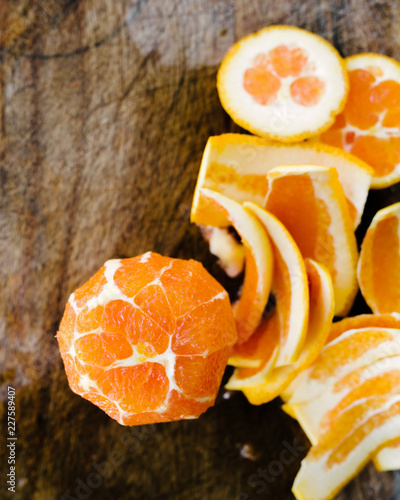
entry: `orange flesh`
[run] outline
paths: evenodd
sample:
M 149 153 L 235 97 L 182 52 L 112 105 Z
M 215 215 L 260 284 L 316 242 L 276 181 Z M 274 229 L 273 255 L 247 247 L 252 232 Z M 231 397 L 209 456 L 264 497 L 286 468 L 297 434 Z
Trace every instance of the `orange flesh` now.
M 398 234 L 399 222 L 398 217 L 392 216 L 379 222 L 373 232 L 366 236 L 364 243 L 365 246 L 360 273 L 361 282 L 363 286 L 363 291 L 374 312 L 385 313 L 400 311 L 400 289 L 398 285 L 400 281 L 400 266 L 399 247 L 400 243 Z
M 75 293 L 76 303 L 81 304 L 79 314 L 68 303 L 57 337 L 71 389 L 96 404 L 112 417 L 127 425 L 133 425 L 198 416 L 213 404 L 231 349 L 237 338 L 234 320 L 228 296 L 222 287 L 196 261 L 180 261 L 152 254 L 148 260 L 141 262 L 139 258 L 125 259 L 115 273 L 113 283 L 135 303 L 133 304 L 119 298 L 89 310 L 85 304 L 93 295 L 98 297 L 106 283 L 104 268 Z M 178 389 L 171 389 L 167 366 L 172 368 Z M 170 348 L 171 355 L 158 362 L 155 358 Z M 196 400 L 205 397 L 205 402 Z
M 309 72 L 316 68 L 308 62 L 308 55 L 305 50 L 298 47 L 290 48 L 285 45 L 280 45 L 266 53 L 260 53 L 254 59 L 252 67 L 247 69 L 244 74 L 243 83 L 244 88 L 253 98 L 258 103 L 265 106 L 270 105 L 276 101 L 280 89 L 286 78 L 296 78 L 290 85 L 290 93 L 291 97 L 296 104 L 307 107 L 318 105 L 325 90 L 325 82 L 315 76 L 310 76 Z M 307 75 L 301 76 L 305 69 L 307 69 Z
M 293 99 L 297 104 L 307 107 L 314 106 L 319 102 L 324 92 L 325 88 L 325 83 L 320 79 L 314 76 L 309 77 L 303 77 L 299 78 L 292 83 L 290 87 L 290 92 Z
M 378 68 L 369 68 L 369 71 L 361 69 L 350 71 L 349 75 L 350 81 L 350 88 L 349 97 L 344 111 L 337 117 L 334 125 L 320 136 L 320 140 L 325 143 L 342 148 L 358 157 L 373 167 L 377 177 L 382 177 L 393 172 L 396 165 L 400 163 L 400 84 L 392 80 L 387 80 L 376 84 L 376 78 L 373 73 L 377 74 Z M 372 127 L 377 126 L 381 120 L 381 126 L 390 128 L 385 137 L 376 137 Z M 359 129 L 360 133 L 352 131 L 346 133 L 343 129 L 348 124 Z
M 265 209 L 277 217 L 285 226 L 297 244 L 304 258 L 311 258 L 325 265 L 333 278 L 336 274 L 334 263 L 333 238 L 328 232 L 331 219 L 326 206 L 321 200 L 316 199 L 311 178 L 293 175 L 275 179 L 273 183 L 273 187 L 268 196 Z M 287 203 L 287 200 L 293 200 L 293 196 L 298 201 L 294 203 Z M 323 233 L 320 228 L 326 228 Z

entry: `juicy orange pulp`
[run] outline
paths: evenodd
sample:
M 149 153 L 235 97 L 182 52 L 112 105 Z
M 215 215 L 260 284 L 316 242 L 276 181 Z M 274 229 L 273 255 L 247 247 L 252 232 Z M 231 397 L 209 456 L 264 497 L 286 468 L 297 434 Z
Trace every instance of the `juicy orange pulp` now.
M 278 93 L 281 88 L 283 79 L 290 79 L 289 93 L 293 101 L 298 104 L 307 107 L 313 106 L 317 105 L 320 100 L 325 89 L 325 84 L 323 80 L 314 75 L 309 75 L 315 68 L 308 61 L 309 56 L 305 50 L 298 47 L 291 48 L 284 44 L 282 44 L 266 53 L 260 53 L 254 58 L 253 65 L 245 71 L 243 79 L 243 85 L 246 91 L 251 94 L 254 100 L 258 103 L 265 106 L 272 104 L 278 97 Z M 307 76 L 301 76 L 304 69 L 307 71 Z
M 348 100 L 345 109 L 337 118 L 332 128 L 321 134 L 320 140 L 325 143 L 342 148 L 363 160 L 374 168 L 376 177 L 383 177 L 392 173 L 396 165 L 400 163 L 400 83 L 393 80 L 378 81 L 380 67 L 371 67 L 367 69 L 357 69 L 349 72 L 350 84 L 350 90 Z M 377 136 L 375 127 L 380 128 L 379 122 L 383 128 L 391 128 L 393 132 L 388 131 L 384 136 Z

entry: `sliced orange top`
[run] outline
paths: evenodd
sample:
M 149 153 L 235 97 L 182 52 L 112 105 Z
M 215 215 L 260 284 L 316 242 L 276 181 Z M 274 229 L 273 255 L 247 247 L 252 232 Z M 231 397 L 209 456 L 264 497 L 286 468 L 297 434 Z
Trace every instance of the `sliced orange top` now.
M 352 304 L 357 290 L 356 267 L 358 254 L 354 232 L 343 190 L 339 182 L 337 171 L 332 168 L 308 165 L 276 167 L 267 174 L 269 184 L 265 202 L 265 208 L 279 219 L 285 226 L 292 236 L 304 257 L 311 258 L 326 266 L 331 275 L 335 294 L 335 315 L 346 315 Z
M 231 348 L 237 339 L 235 324 L 227 292 L 198 262 L 173 259 L 149 252 L 142 256 L 129 259 L 108 261 L 95 276 L 71 295 L 57 334 L 60 350 L 71 389 L 98 406 L 123 425 L 134 425 L 197 417 L 214 402 Z
M 357 227 L 361 219 L 367 197 L 373 171 L 370 167 L 356 157 L 343 151 L 342 149 L 319 143 L 283 144 L 269 141 L 255 136 L 240 134 L 225 134 L 218 136 L 210 137 L 205 148 L 199 172 L 191 210 L 191 221 L 198 224 L 223 227 L 229 225 L 229 221 L 210 205 L 201 195 L 201 189 L 205 187 L 221 193 L 240 203 L 250 201 L 262 206 L 268 187 L 266 175 L 271 169 L 283 165 L 305 164 L 332 167 L 336 169 L 344 192 L 354 226 Z
M 319 140 L 325 143 L 340 147 L 360 158 L 373 167 L 375 173 L 371 183 L 373 188 L 382 188 L 400 181 L 400 64 L 393 59 L 379 54 L 366 53 L 353 56 L 346 59 L 346 64 L 350 79 L 350 90 L 349 97 L 344 110 L 337 118 L 331 128 L 320 136 Z
M 348 93 L 348 78 L 343 61 L 335 48 L 322 38 L 312 33 L 295 27 L 282 25 L 268 27 L 242 39 L 231 48 L 222 62 L 217 76 L 217 87 L 222 105 L 234 121 L 244 128 L 258 135 L 281 141 L 291 142 L 300 141 L 328 128 L 334 120 L 336 114 L 342 110 Z
M 378 314 L 400 312 L 400 289 L 399 285 L 400 279 L 400 203 L 396 203 L 377 212 L 371 223 L 363 241 L 358 266 L 358 278 L 362 294 L 374 313 Z

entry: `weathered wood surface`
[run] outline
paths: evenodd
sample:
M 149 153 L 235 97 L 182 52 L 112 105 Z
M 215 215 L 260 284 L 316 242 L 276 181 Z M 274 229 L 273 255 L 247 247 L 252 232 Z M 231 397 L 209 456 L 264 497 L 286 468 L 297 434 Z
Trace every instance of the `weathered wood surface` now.
M 133 429 L 124 428 L 69 390 L 54 336 L 68 295 L 110 257 L 135 255 L 151 249 L 175 257 L 197 257 L 214 273 L 218 271 L 195 227 L 189 225 L 188 214 L 202 151 L 208 136 L 235 129 L 219 104 L 215 86 L 216 68 L 230 45 L 244 35 L 272 23 L 290 23 L 319 33 L 334 43 L 344 56 L 369 49 L 400 58 L 400 4 L 389 0 L 318 1 L 202 0 L 0 0 L 0 108 L 1 112 L 0 175 L 0 307 L 2 400 L 5 404 L 7 384 L 17 388 L 17 492 L 14 497 L 5 491 L 6 455 L 5 440 L 1 440 L 1 498 L 44 500 L 65 498 L 126 499 L 241 499 L 293 499 L 289 489 L 308 444 L 297 424 L 280 410 L 278 402 L 252 408 L 239 393 L 226 400 L 220 395 L 215 407 L 198 420 Z M 387 499 L 399 498 L 393 474 L 377 474 L 371 465 L 339 496 L 340 500 Z M 376 208 L 400 198 L 398 188 L 372 195 L 367 220 Z M 2 438 L 5 434 L 5 406 L 1 406 Z

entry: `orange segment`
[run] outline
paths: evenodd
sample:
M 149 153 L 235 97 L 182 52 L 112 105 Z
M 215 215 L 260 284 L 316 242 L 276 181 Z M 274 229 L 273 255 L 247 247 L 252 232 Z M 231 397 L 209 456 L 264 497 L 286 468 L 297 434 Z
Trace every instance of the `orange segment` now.
M 236 123 L 255 134 L 286 142 L 295 142 L 312 136 L 329 127 L 338 113 L 343 109 L 348 91 L 348 76 L 343 62 L 337 51 L 324 39 L 310 32 L 289 26 L 271 26 L 244 38 L 231 47 L 221 64 L 217 78 L 217 87 L 222 106 Z
M 311 365 L 323 347 L 329 331 L 329 327 L 333 317 L 334 299 L 332 284 L 330 276 L 327 270 L 315 262 L 307 259 L 306 264 L 307 274 L 309 282 L 310 300 L 310 311 L 307 334 L 305 342 L 299 358 L 296 362 L 290 365 L 279 367 L 276 366 L 272 371 L 262 382 L 257 385 L 243 388 L 243 391 L 248 400 L 253 404 L 262 404 L 267 402 L 282 394 L 288 387 L 291 382 L 304 370 Z
M 362 244 L 358 268 L 358 279 L 361 291 L 366 301 L 375 314 L 400 312 L 400 289 L 398 285 L 400 278 L 400 203 L 396 203 L 377 212 L 373 219 Z
M 207 188 L 219 192 L 240 203 L 250 201 L 262 206 L 268 189 L 266 174 L 273 168 L 283 165 L 305 164 L 332 167 L 336 169 L 344 192 L 354 226 L 358 226 L 364 209 L 373 172 L 364 162 L 340 149 L 319 143 L 285 144 L 274 143 L 254 136 L 237 134 L 225 134 L 218 136 L 210 137 L 204 151 L 193 200 L 191 215 L 191 221 L 198 224 L 222 227 L 229 225 L 229 221 L 219 212 L 212 207 L 201 195 L 201 188 Z
M 136 258 L 107 261 L 99 273 L 70 297 L 57 337 L 71 390 L 95 404 L 123 425 L 135 425 L 197 417 L 214 403 L 231 348 L 237 342 L 237 332 L 228 294 L 215 279 L 210 276 L 199 262 L 167 258 L 150 252 Z
M 355 155 L 373 167 L 374 175 L 372 182 L 372 188 L 383 188 L 400 181 L 400 64 L 393 59 L 379 54 L 366 53 L 353 56 L 346 59 L 346 65 L 349 72 L 350 82 L 350 94 L 343 113 L 337 117 L 336 123 L 328 130 L 319 136 L 319 140 L 327 144 L 338 146 Z
M 304 257 L 311 258 L 326 266 L 331 274 L 335 293 L 335 315 L 345 315 L 349 311 L 357 291 L 356 269 L 357 255 L 356 241 L 343 190 L 339 182 L 336 170 L 332 168 L 315 166 L 287 166 L 273 169 L 267 175 L 269 187 L 265 202 L 266 209 L 277 217 L 285 226 L 292 236 Z
M 114 361 L 129 358 L 133 353 L 131 345 L 122 335 L 114 334 L 104 332 L 100 334 L 88 334 L 78 338 L 75 342 L 75 351 L 80 360 L 85 363 L 96 365 L 102 367 L 111 365 Z
M 314 76 L 308 76 L 299 78 L 293 82 L 290 86 L 290 93 L 293 99 L 296 103 L 305 107 L 314 106 L 318 104 L 322 97 L 325 90 L 325 82 L 319 78 Z
M 245 277 L 240 297 L 234 305 L 234 311 L 239 339 L 239 343 L 245 342 L 254 332 L 260 323 L 269 295 L 271 288 L 273 265 L 273 257 L 271 245 L 265 231 L 256 218 L 251 215 L 238 203 L 225 196 L 211 190 L 203 189 L 201 195 L 231 223 L 241 237 L 246 250 Z

